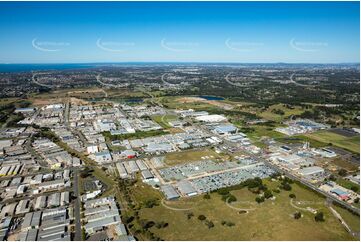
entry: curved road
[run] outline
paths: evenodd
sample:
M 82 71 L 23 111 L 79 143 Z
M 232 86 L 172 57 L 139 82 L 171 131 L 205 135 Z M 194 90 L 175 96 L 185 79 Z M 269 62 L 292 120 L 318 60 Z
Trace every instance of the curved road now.
M 101 79 L 101 74 L 98 74 L 96 77 L 96 81 L 100 84 L 104 86 L 110 87 L 113 88 L 119 88 L 119 85 L 110 84 L 102 82 Z
M 48 88 L 52 88 L 53 86 L 54 85 L 49 85 L 40 83 L 35 79 L 36 75 L 36 73 L 33 73 L 32 78 L 32 82 L 40 86 L 47 87 Z
M 290 79 L 289 81 L 294 84 L 298 86 L 305 87 L 313 87 L 313 85 L 309 85 L 297 83 L 297 82 L 293 80 L 293 78 L 296 73 L 292 73 L 294 74 L 291 74 Z
M 230 84 L 231 85 L 238 87 L 245 87 L 241 84 L 237 83 L 235 83 L 229 80 L 229 76 L 233 73 L 232 72 L 228 74 L 225 76 L 225 78 L 226 82 Z

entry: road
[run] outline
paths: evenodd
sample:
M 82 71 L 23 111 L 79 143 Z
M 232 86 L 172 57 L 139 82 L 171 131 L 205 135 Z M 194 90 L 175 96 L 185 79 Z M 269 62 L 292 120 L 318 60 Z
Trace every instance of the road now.
M 267 165 L 273 169 L 281 173 L 283 173 L 290 178 L 297 181 L 315 191 L 322 194 L 326 197 L 337 203 L 344 206 L 358 214 L 360 214 L 360 212 L 358 208 L 354 207 L 346 202 L 342 201 L 331 195 L 323 191 L 316 187 L 312 184 L 294 175 L 287 171 L 283 170 L 269 162 L 266 158 L 262 158 L 258 156 L 251 154 L 249 155 L 254 159 L 258 161 L 262 161 Z M 213 135 L 211 132 L 200 125 L 195 123 L 191 120 L 188 120 L 192 125 L 206 132 L 208 132 L 208 134 Z M 224 143 L 231 147 L 238 148 L 240 147 L 236 144 L 222 139 Z
M 70 131 L 80 139 L 85 147 L 86 147 L 90 144 L 89 143 L 84 136 L 79 130 L 75 129 L 70 126 L 69 118 L 70 112 L 70 101 L 69 99 L 66 103 L 64 113 L 64 123 Z
M 291 74 L 289 82 L 294 84 L 298 86 L 305 87 L 314 87 L 311 85 L 301 84 L 296 82 L 296 81 L 293 80 L 293 78 L 296 73 L 292 73 L 294 74 Z
M 230 80 L 229 81 L 229 76 L 233 73 L 230 73 L 226 75 L 225 78 L 226 82 L 231 85 L 238 87 L 249 87 L 250 85 L 245 86 L 245 85 L 239 83 L 235 83 Z
M 279 173 L 284 174 L 288 177 L 299 182 L 304 185 L 317 192 L 322 194 L 323 195 L 327 198 L 341 205 L 346 207 L 359 215 L 360 213 L 359 209 L 355 207 L 352 206 L 346 202 L 342 201 L 338 199 L 332 195 L 327 193 L 328 192 L 323 191 L 316 187 L 312 184 L 294 175 L 287 171 L 281 169 L 275 165 L 269 162 L 270 161 L 265 161 L 264 163 L 273 169 L 279 172 Z
M 74 207 L 75 226 L 75 233 L 74 240 L 77 241 L 81 241 L 82 239 L 81 219 L 80 208 L 80 200 L 79 181 L 79 174 L 78 170 L 74 170 L 74 182 L 73 186 L 74 190 L 74 196 L 76 197 Z
M 354 207 L 347 203 L 338 199 L 335 197 L 319 189 L 312 184 L 294 175 L 287 171 L 283 170 L 276 166 L 270 163 L 266 158 L 262 157 L 261 158 L 261 154 L 257 156 L 252 154 L 249 154 L 251 158 L 255 159 L 255 160 L 260 162 L 261 161 L 273 169 L 281 173 L 286 175 L 288 177 L 299 182 L 304 185 L 317 192 L 320 193 L 326 197 L 339 204 L 342 205 L 358 214 L 360 214 L 359 209 Z M 202 126 L 196 123 L 194 123 L 192 119 L 186 118 L 188 119 L 184 119 L 195 127 L 203 131 L 212 136 L 215 136 L 215 134 L 211 132 Z M 231 147 L 236 148 L 241 148 L 235 143 L 233 143 L 229 141 L 222 139 L 225 144 Z M 170 112 L 169 110 L 160 105 L 165 109 L 166 113 Z M 292 80 L 294 74 L 292 74 L 290 78 L 293 82 L 293 78 Z M 145 92 L 153 98 L 154 98 L 152 94 Z M 160 106 L 158 103 L 154 102 L 154 104 Z M 228 79 L 228 77 L 231 73 L 227 75 L 226 79 Z
M 34 149 L 32 146 L 31 141 L 31 140 L 33 136 L 33 132 L 29 138 L 28 137 L 25 143 L 25 149 L 35 157 L 36 157 L 38 163 L 41 167 L 48 168 L 48 164 L 44 159 L 44 158 L 39 155 Z
M 101 76 L 99 73 L 96 77 L 96 81 L 100 84 L 104 86 L 106 86 L 112 88 L 119 88 L 120 86 L 112 84 L 105 83 L 101 81 Z
M 44 84 L 40 83 L 35 79 L 36 75 L 36 73 L 33 73 L 32 78 L 32 82 L 40 86 L 46 87 L 49 88 L 53 88 L 53 86 L 51 85 Z

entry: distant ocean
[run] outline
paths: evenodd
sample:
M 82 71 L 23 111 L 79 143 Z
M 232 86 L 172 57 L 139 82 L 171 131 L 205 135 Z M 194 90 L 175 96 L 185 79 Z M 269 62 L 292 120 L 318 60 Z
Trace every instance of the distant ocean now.
M 238 68 L 242 66 L 245 67 L 249 66 L 258 67 L 267 67 L 274 68 L 272 67 L 283 68 L 329 68 L 338 67 L 336 68 L 345 67 L 351 67 L 359 69 L 359 63 L 351 63 L 329 64 L 324 64 L 290 63 L 216 63 L 178 62 L 125 62 L 121 63 L 90 63 L 46 64 L 0 64 L 0 73 L 9 72 L 20 72 L 41 71 L 81 69 L 90 68 L 113 67 L 127 67 L 150 66 L 179 66 L 177 65 L 186 66 L 213 66 L 236 67 Z
M 118 67 L 123 66 L 121 67 L 130 66 L 151 66 L 168 65 L 172 65 L 181 64 L 183 63 L 171 62 L 173 63 L 161 62 L 125 62 L 121 63 L 80 63 L 48 64 L 0 64 L 0 73 L 9 72 L 21 72 L 40 71 L 57 70 L 82 69 L 86 68 L 107 67 Z M 192 64 L 190 63 L 186 63 L 185 65 Z
M 95 64 L 0 64 L 0 72 L 23 72 L 36 71 L 57 70 L 75 69 L 90 68 L 98 66 Z

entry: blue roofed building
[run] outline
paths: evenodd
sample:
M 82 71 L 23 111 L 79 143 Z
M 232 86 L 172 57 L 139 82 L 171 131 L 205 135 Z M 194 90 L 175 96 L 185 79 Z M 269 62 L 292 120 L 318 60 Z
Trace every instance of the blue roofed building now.
M 231 134 L 236 133 L 238 129 L 234 125 L 230 124 L 228 125 L 220 125 L 215 127 L 214 132 L 221 135 L 227 134 Z

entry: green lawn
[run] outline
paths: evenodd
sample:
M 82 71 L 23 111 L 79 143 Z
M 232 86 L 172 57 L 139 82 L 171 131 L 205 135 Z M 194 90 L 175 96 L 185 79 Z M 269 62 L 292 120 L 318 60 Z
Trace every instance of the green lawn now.
M 217 159 L 221 159 L 221 156 L 211 149 L 205 148 L 206 149 L 201 149 L 185 150 L 187 151 L 169 153 L 165 155 L 165 161 L 164 159 L 165 164 L 172 166 L 178 164 L 180 164 L 190 162 L 198 161 L 202 160 L 202 157 L 204 157 L 208 156 L 208 159 L 216 160 Z
M 352 230 L 352 231 L 356 232 L 360 232 L 360 217 L 354 214 L 353 214 L 347 210 L 342 208 L 338 206 L 333 206 L 333 207 L 341 216 Z
M 288 137 L 276 138 L 277 141 L 284 143 L 303 143 L 306 141 L 308 141 L 310 143 L 311 147 L 320 148 L 320 147 L 324 147 L 328 145 L 328 143 L 323 142 L 304 135 L 295 135 L 297 136 Z
M 152 117 L 153 121 L 157 122 L 160 125 L 164 128 L 171 128 L 171 127 L 168 122 L 171 121 L 173 121 L 177 119 L 177 116 L 175 115 L 157 115 Z
M 199 111 L 205 111 L 212 112 L 216 111 L 221 112 L 224 110 L 213 105 L 208 103 L 195 101 L 196 102 L 181 102 L 179 101 L 179 97 L 163 97 L 158 99 L 162 104 L 171 109 L 193 109 Z
M 150 131 L 139 131 L 135 133 L 124 134 L 118 135 L 110 135 L 112 134 L 108 131 L 106 131 L 102 133 L 106 140 L 108 142 L 116 140 L 131 139 L 137 139 L 150 137 L 163 135 L 168 134 L 168 132 L 161 130 L 154 130 Z
M 327 143 L 331 143 L 336 146 L 343 148 L 355 153 L 359 154 L 360 152 L 360 138 L 359 136 L 351 137 L 346 137 L 332 132 L 326 131 L 319 131 L 314 133 L 308 134 L 306 136 L 314 140 L 321 142 Z
M 340 178 L 335 182 L 341 186 L 346 188 L 347 189 L 351 189 L 353 187 L 357 187 L 358 189 L 358 191 L 360 191 L 360 187 L 359 185 L 347 180 Z
M 257 141 L 261 138 L 266 136 L 272 138 L 281 138 L 285 137 L 285 135 L 281 133 L 274 130 L 275 128 L 270 126 L 264 125 L 254 125 L 250 126 L 251 130 L 249 132 L 245 132 L 249 138 L 253 141 Z
M 260 113 L 259 116 L 260 116 L 265 119 L 273 121 L 280 122 L 292 115 L 299 115 L 303 113 L 304 111 L 301 107 L 297 106 L 294 106 L 293 109 L 288 108 L 284 106 L 281 104 L 271 105 L 266 111 Z M 273 110 L 280 110 L 284 112 L 284 114 L 282 115 L 274 113 Z
M 139 216 L 141 220 L 159 222 L 163 221 L 169 224 L 166 228 L 157 228 L 154 226 L 149 230 L 161 239 L 168 240 L 357 240 L 349 235 L 337 219 L 335 218 L 324 204 L 324 198 L 296 184 L 292 184 L 292 192 L 281 191 L 276 197 L 274 201 L 268 200 L 264 203 L 258 204 L 254 203 L 256 195 L 252 193 L 245 188 L 240 190 L 235 190 L 230 192 L 237 197 L 237 201 L 231 205 L 238 208 L 255 208 L 257 209 L 246 214 L 241 214 L 236 210 L 231 208 L 222 200 L 220 195 L 216 193 L 211 193 L 211 199 L 204 199 L 202 195 L 191 198 L 185 198 L 175 201 L 167 201 L 167 205 L 174 208 L 181 208 L 190 210 L 172 210 L 161 205 L 156 206 L 152 208 L 146 208 L 142 207 L 139 211 Z M 314 215 L 308 212 L 302 212 L 303 216 L 300 220 L 295 220 L 292 215 L 298 210 L 290 205 L 289 193 L 296 194 L 296 201 L 308 201 L 313 203 L 309 206 L 324 212 L 325 216 L 325 222 L 314 222 Z M 198 215 L 203 215 L 214 223 L 214 227 L 209 229 L 203 221 L 198 220 Z M 272 188 L 278 186 L 280 182 L 275 182 L 267 181 L 268 188 Z M 230 227 L 222 225 L 222 221 L 232 222 L 236 225 Z M 158 198 L 160 195 L 152 194 L 147 196 L 147 200 L 151 197 Z M 191 212 L 195 215 L 189 219 L 187 214 Z M 144 190 L 138 187 L 133 190 Z M 143 196 L 139 199 L 145 199 Z

